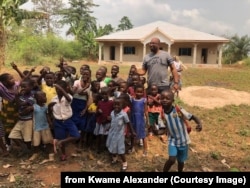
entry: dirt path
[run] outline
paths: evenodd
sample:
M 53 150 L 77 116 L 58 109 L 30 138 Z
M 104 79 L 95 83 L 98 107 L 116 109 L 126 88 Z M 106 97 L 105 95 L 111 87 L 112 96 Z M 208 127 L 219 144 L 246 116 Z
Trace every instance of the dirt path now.
M 188 87 L 182 88 L 182 89 L 179 94 L 181 99 L 182 100 L 187 104 L 191 106 L 197 106 L 209 109 L 212 109 L 216 107 L 222 107 L 226 105 L 230 105 L 233 104 L 237 105 L 244 104 L 249 104 L 250 106 L 250 93 L 239 91 L 222 88 L 206 86 L 191 86 L 193 87 Z

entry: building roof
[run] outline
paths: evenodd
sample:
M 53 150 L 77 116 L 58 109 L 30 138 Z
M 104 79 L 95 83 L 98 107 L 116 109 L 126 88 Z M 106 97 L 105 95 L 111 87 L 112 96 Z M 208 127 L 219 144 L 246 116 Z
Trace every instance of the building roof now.
M 165 36 L 169 38 L 172 42 L 189 42 L 193 41 L 200 42 L 223 42 L 221 43 L 229 42 L 229 40 L 225 38 L 206 33 L 180 26 L 161 21 L 157 21 L 145 25 L 133 28 L 128 30 L 116 32 L 111 34 L 96 38 L 96 41 L 143 41 L 149 36 L 157 32 L 161 33 Z

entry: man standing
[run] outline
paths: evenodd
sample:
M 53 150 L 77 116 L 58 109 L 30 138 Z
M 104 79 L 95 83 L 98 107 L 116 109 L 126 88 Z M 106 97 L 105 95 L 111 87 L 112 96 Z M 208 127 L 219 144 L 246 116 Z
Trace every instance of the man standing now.
M 150 44 L 149 42 L 151 52 L 145 56 L 143 62 L 142 67 L 143 68 L 136 71 L 140 75 L 145 75 L 147 72 L 147 80 L 148 88 L 149 88 L 151 84 L 155 83 L 158 87 L 158 92 L 160 93 L 164 90 L 169 89 L 170 87 L 168 72 L 168 67 L 170 67 L 171 72 L 174 78 L 174 84 L 172 89 L 175 91 L 179 90 L 178 89 L 178 74 L 176 69 L 174 63 L 173 59 L 168 52 L 164 51 L 163 51 L 159 49 L 160 39 L 155 37 L 156 38 L 152 38 Z

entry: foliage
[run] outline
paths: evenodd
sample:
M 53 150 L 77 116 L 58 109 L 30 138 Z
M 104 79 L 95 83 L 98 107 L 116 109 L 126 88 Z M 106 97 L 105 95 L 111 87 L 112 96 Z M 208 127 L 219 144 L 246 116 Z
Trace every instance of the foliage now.
M 119 23 L 117 31 L 122 31 L 127 30 L 133 28 L 133 26 L 131 22 L 127 16 L 124 16 L 120 21 L 120 25 Z
M 229 43 L 225 45 L 223 53 L 223 60 L 225 64 L 232 64 L 247 58 L 250 52 L 250 39 L 247 35 L 240 37 L 236 34 L 230 38 L 230 42 Z
M 73 35 L 78 40 L 84 35 L 87 33 L 92 32 L 96 27 L 96 18 L 91 16 L 92 11 L 90 9 L 91 7 L 98 6 L 98 5 L 92 3 L 92 2 L 85 0 L 69 0 L 70 7 L 62 9 L 63 10 L 58 11 L 58 14 L 62 16 L 60 22 L 65 25 L 69 25 L 69 28 L 67 32 L 67 35 Z
M 82 50 L 83 52 L 82 46 L 79 42 L 75 41 L 66 41 L 51 34 L 46 36 L 46 38 L 42 35 L 35 35 L 33 34 L 27 35 L 24 33 L 14 37 L 12 37 L 8 44 L 9 47 L 7 55 L 7 59 L 9 62 L 14 61 L 24 64 L 29 65 L 39 65 L 43 63 L 48 61 L 48 59 L 58 59 L 62 56 L 69 60 L 76 59 L 80 59 L 82 56 Z
M 43 33 L 41 32 L 50 33 L 54 33 L 54 34 L 58 33 L 60 28 L 62 28 L 62 26 L 57 20 L 57 12 L 65 6 L 62 0 L 32 0 L 32 2 L 34 5 L 34 10 L 42 12 L 44 12 L 48 15 L 47 19 L 39 19 L 26 21 L 26 25 L 29 26 L 35 27 L 35 30 L 38 32 Z
M 18 23 L 16 24 L 20 25 L 23 19 L 33 19 L 31 18 L 40 19 L 45 19 L 47 18 L 47 14 L 40 12 L 36 12 L 32 11 L 30 12 L 20 9 L 19 10 L 19 6 L 27 2 L 27 0 L 18 0 L 20 1 L 14 0 L 6 0 L 4 1 L 0 1 L 0 66 L 4 65 L 5 61 L 5 53 L 7 41 L 7 34 L 13 23 Z

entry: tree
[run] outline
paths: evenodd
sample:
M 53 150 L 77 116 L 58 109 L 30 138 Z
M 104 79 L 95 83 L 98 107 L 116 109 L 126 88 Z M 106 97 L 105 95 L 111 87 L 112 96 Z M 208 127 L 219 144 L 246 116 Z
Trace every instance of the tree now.
M 133 26 L 128 17 L 126 16 L 124 16 L 120 21 L 120 25 L 119 23 L 117 31 L 122 31 L 127 30 L 133 28 Z
M 72 35 L 78 40 L 84 37 L 81 36 L 84 35 L 89 32 L 92 32 L 96 27 L 96 18 L 91 16 L 90 14 L 93 13 L 90 9 L 91 7 L 98 6 L 91 1 L 87 0 L 69 0 L 70 7 L 62 10 L 58 13 L 62 16 L 62 18 L 60 22 L 65 25 L 69 25 L 69 29 L 67 30 L 66 35 Z
M 44 29 L 47 34 L 50 33 L 58 33 L 58 29 L 62 28 L 62 26 L 58 21 L 57 12 L 58 12 L 65 7 L 64 6 L 63 0 L 32 0 L 33 4 L 34 2 L 34 7 L 36 11 L 44 12 L 48 14 L 48 18 L 46 19 L 41 19 L 37 20 L 37 22 L 32 22 L 33 24 L 35 23 L 36 27 L 35 25 L 37 31 L 44 31 Z
M 1 66 L 5 65 L 5 52 L 7 41 L 7 35 L 8 33 L 11 29 L 12 24 L 16 23 L 16 24 L 20 25 L 23 19 L 30 19 L 32 18 L 43 19 L 47 17 L 47 14 L 43 14 L 45 13 L 31 11 L 31 12 L 25 10 L 19 9 L 19 6 L 27 2 L 29 0 L 1 0 L 0 3 L 0 68 L 1 70 Z
M 247 58 L 250 51 L 250 39 L 247 35 L 240 37 L 236 34 L 230 38 L 230 42 L 224 47 L 223 56 L 225 60 L 225 63 L 229 64 L 232 63 L 236 63 L 236 62 L 244 59 Z

